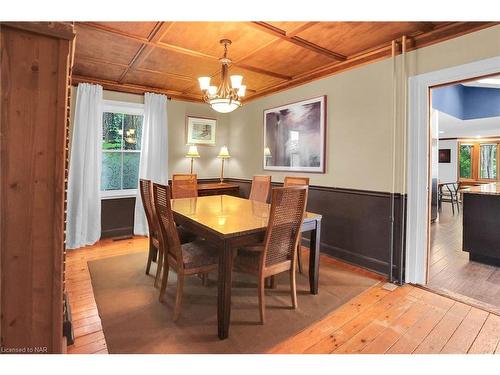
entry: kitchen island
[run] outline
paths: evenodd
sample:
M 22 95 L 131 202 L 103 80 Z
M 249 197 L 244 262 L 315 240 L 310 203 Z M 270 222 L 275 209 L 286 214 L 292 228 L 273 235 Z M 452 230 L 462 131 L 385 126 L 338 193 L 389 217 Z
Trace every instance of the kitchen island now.
M 475 186 L 463 191 L 463 251 L 469 252 L 469 260 L 500 266 L 500 182 L 496 182 L 479 186 Z

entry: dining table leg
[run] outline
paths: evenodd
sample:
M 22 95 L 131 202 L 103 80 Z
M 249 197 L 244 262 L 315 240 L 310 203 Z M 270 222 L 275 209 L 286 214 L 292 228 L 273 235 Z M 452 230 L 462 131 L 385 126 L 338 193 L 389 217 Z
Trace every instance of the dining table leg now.
M 316 220 L 315 229 L 311 230 L 310 239 L 310 244 L 309 267 L 309 275 L 310 293 L 315 295 L 318 294 L 319 273 L 320 253 L 320 247 L 321 225 L 321 220 Z
M 218 311 L 217 315 L 218 323 L 218 335 L 219 339 L 227 339 L 229 333 L 231 306 L 231 291 L 233 258 L 232 253 L 232 248 L 228 240 L 225 240 L 219 256 L 218 281 Z

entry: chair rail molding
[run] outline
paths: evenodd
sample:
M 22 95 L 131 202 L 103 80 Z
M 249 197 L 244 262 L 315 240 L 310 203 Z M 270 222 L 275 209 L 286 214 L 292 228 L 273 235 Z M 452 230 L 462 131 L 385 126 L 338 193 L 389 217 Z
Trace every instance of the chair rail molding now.
M 408 205 L 406 225 L 407 233 L 406 241 L 405 280 L 408 283 L 425 284 L 427 280 L 427 253 L 429 229 L 428 213 L 429 173 L 428 157 L 429 153 L 429 134 L 430 130 L 429 117 L 429 98 L 430 88 L 436 86 L 500 72 L 500 56 L 478 61 L 409 77 L 408 100 L 409 104 L 408 123 L 408 171 L 407 179 L 408 193 Z

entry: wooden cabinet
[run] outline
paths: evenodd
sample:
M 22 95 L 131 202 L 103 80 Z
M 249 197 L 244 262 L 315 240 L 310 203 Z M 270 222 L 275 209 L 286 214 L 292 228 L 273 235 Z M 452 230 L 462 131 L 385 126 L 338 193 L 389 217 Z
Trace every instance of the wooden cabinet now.
M 0 222 L 1 279 L 1 343 L 3 351 L 27 353 L 47 352 L 60 354 L 64 349 L 62 331 L 63 307 L 65 198 L 67 173 L 68 125 L 68 103 L 72 42 L 74 38 L 73 25 L 66 23 L 37 22 L 27 23 L 0 23 L 1 45 L 1 214 Z
M 198 183 L 198 195 L 200 196 L 221 195 L 225 194 L 226 195 L 239 196 L 239 187 L 237 184 L 225 183 Z

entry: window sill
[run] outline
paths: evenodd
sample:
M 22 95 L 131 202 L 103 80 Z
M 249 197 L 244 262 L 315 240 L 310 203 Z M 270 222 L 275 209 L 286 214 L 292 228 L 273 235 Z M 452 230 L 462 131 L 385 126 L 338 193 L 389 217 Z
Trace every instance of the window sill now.
M 101 191 L 101 200 L 115 199 L 126 198 L 135 198 L 137 193 L 137 189 L 126 189 L 128 190 L 107 191 Z

